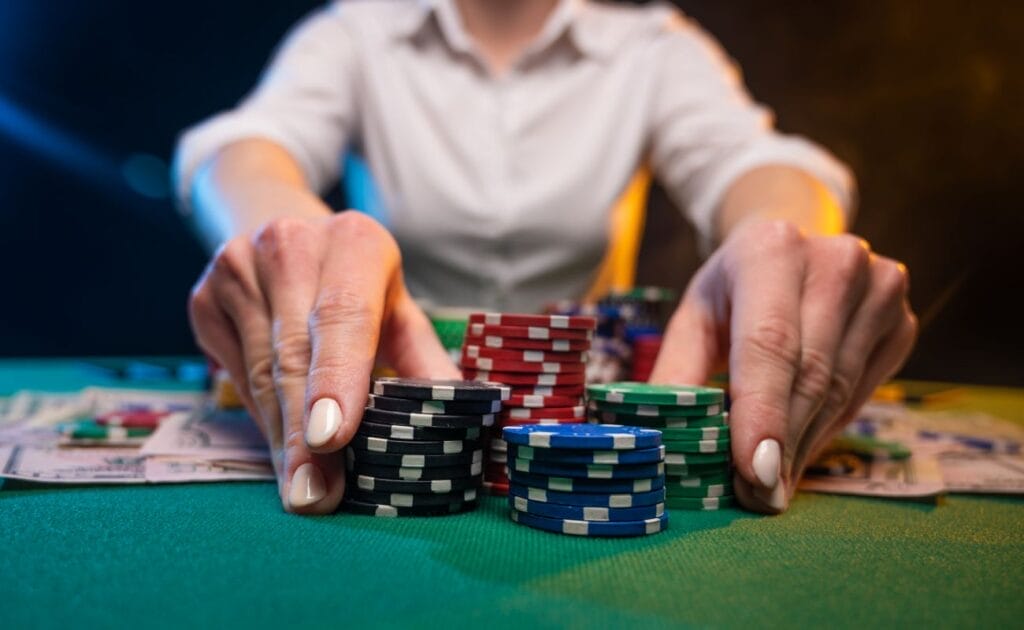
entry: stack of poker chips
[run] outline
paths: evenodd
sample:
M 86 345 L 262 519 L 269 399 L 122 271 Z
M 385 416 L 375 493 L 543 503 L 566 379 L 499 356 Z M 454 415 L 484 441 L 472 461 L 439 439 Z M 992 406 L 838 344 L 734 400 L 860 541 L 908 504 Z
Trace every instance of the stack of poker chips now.
M 662 344 L 662 335 L 657 333 L 644 333 L 633 336 L 632 353 L 630 365 L 630 380 L 642 382 L 649 379 Z
M 714 510 L 734 505 L 730 450 L 730 437 L 727 415 L 723 412 L 724 390 L 710 387 L 657 385 L 628 382 L 590 385 L 587 389 L 589 400 L 588 410 L 591 422 L 654 428 L 662 431 L 662 442 L 666 449 L 666 504 L 671 509 Z
M 530 425 L 505 427 L 503 435 L 508 444 L 510 484 L 508 499 L 511 519 L 517 523 L 552 532 L 584 536 L 639 536 L 657 533 L 667 528 L 668 516 L 665 510 L 664 448 L 659 431 L 635 427 L 581 424 L 549 426 Z
M 586 363 L 596 321 L 593 317 L 524 314 L 474 313 L 469 316 L 467 334 L 460 359 L 464 378 L 501 383 L 510 387 L 511 395 L 504 405 L 489 441 L 484 471 L 488 488 L 493 494 L 504 495 L 508 492 L 507 461 L 507 447 L 500 435 L 500 430 L 507 426 L 568 424 L 581 424 L 586 422 L 584 395 Z
M 191 411 L 191 407 L 187 405 L 132 405 L 113 411 L 63 424 L 58 427 L 60 434 L 59 445 L 67 446 L 137 447 L 143 445 L 165 419 L 174 413 Z
M 346 450 L 348 478 L 343 506 L 349 511 L 378 516 L 431 516 L 462 512 L 475 508 L 482 479 L 483 428 L 492 426 L 504 400 L 509 396 L 509 389 L 494 383 L 417 379 L 380 378 L 375 380 L 359 429 Z

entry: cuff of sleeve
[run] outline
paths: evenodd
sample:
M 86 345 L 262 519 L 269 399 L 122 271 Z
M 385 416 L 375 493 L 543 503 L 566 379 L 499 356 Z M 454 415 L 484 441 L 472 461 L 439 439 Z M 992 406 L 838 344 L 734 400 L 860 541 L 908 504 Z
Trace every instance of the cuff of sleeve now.
M 855 181 L 851 171 L 831 154 L 811 142 L 796 136 L 772 135 L 764 141 L 748 148 L 720 167 L 711 175 L 706 186 L 691 204 L 688 213 L 698 233 L 698 243 L 701 256 L 706 258 L 714 248 L 714 224 L 717 211 L 723 197 L 733 182 L 745 173 L 757 167 L 772 165 L 792 166 L 811 173 L 826 186 L 842 208 L 848 225 L 852 222 L 855 213 L 856 199 Z
M 320 190 L 329 177 L 303 149 L 290 140 L 282 130 L 260 120 L 258 116 L 237 112 L 226 112 L 217 115 L 185 131 L 178 142 L 173 169 L 174 188 L 180 210 L 186 215 L 192 212 L 192 187 L 197 170 L 221 149 L 237 141 L 260 138 L 271 141 L 285 149 L 296 161 L 302 170 L 308 184 L 314 190 Z

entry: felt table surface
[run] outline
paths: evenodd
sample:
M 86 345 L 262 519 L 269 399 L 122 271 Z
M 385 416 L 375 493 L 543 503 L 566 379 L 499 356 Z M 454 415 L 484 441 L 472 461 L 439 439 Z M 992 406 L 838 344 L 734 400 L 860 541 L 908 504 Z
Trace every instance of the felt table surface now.
M 283 513 L 271 483 L 239 483 L 106 487 L 38 486 L 7 481 L 0 490 L 0 628 L 145 626 L 298 627 L 329 626 L 444 627 L 574 627 L 889 626 L 899 624 L 946 626 L 1020 626 L 1024 607 L 1024 499 L 1013 497 L 948 496 L 935 501 L 919 502 L 798 494 L 785 516 L 763 517 L 736 510 L 703 513 L 672 511 L 669 531 L 640 539 L 589 539 L 545 533 L 510 523 L 503 498 L 486 498 L 476 512 L 440 518 L 390 519 L 339 514 L 323 517 L 297 517 Z M 21 388 L 68 390 L 91 384 L 118 386 L 124 384 L 81 361 L 8 361 L 0 361 L 0 395 Z M 967 409 L 983 409 L 1024 422 L 1024 392 L 973 386 L 950 404 Z

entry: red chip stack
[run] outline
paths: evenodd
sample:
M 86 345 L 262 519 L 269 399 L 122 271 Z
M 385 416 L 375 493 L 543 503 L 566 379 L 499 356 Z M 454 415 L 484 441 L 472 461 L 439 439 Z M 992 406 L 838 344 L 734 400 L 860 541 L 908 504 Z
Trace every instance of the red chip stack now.
M 583 316 L 483 313 L 474 313 L 470 316 L 460 360 L 465 379 L 499 382 L 512 388 L 512 396 L 504 403 L 487 444 L 484 471 L 485 484 L 493 494 L 503 495 L 508 493 L 507 460 L 507 446 L 501 438 L 501 429 L 506 426 L 534 424 L 575 424 L 587 422 L 584 398 L 587 355 L 596 325 L 596 318 Z
M 662 344 L 662 334 L 642 334 L 635 337 L 633 342 L 630 380 L 636 382 L 645 382 L 649 379 Z

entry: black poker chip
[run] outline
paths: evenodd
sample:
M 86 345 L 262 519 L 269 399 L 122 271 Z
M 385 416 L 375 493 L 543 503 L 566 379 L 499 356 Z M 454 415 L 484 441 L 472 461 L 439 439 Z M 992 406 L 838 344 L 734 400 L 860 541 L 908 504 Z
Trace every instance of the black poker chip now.
M 502 384 L 479 381 L 445 380 L 398 378 L 379 378 L 374 381 L 373 394 L 402 398 L 422 400 L 457 401 L 482 401 L 505 400 L 510 396 L 510 389 Z
M 502 411 L 502 400 L 487 400 L 481 401 L 469 400 L 465 401 L 459 400 L 450 401 L 440 400 L 422 400 L 370 394 L 367 404 L 368 408 L 378 409 L 390 411 L 409 412 L 429 414 L 460 415 L 473 415 L 492 414 Z
M 483 463 L 475 463 L 453 466 L 446 466 L 427 468 L 405 468 L 397 466 L 378 465 L 362 462 L 357 462 L 346 458 L 346 467 L 349 472 L 356 475 L 366 475 L 384 479 L 418 481 L 426 481 L 472 477 L 482 474 Z
M 359 434 L 393 440 L 411 440 L 434 441 L 461 440 L 478 440 L 482 434 L 481 427 L 421 427 L 399 424 L 383 424 L 370 421 L 364 418 L 358 429 Z
M 412 517 L 441 516 L 455 514 L 472 510 L 477 507 L 477 501 L 472 501 L 440 505 L 409 507 L 400 507 L 384 504 L 369 503 L 351 498 L 346 498 L 342 504 L 342 510 L 350 513 L 384 517 Z
M 377 453 L 387 453 L 405 455 L 452 455 L 462 453 L 470 453 L 481 448 L 481 443 L 480 439 L 472 440 L 419 441 L 407 440 L 394 440 L 357 434 L 353 438 L 350 444 L 354 449 Z

